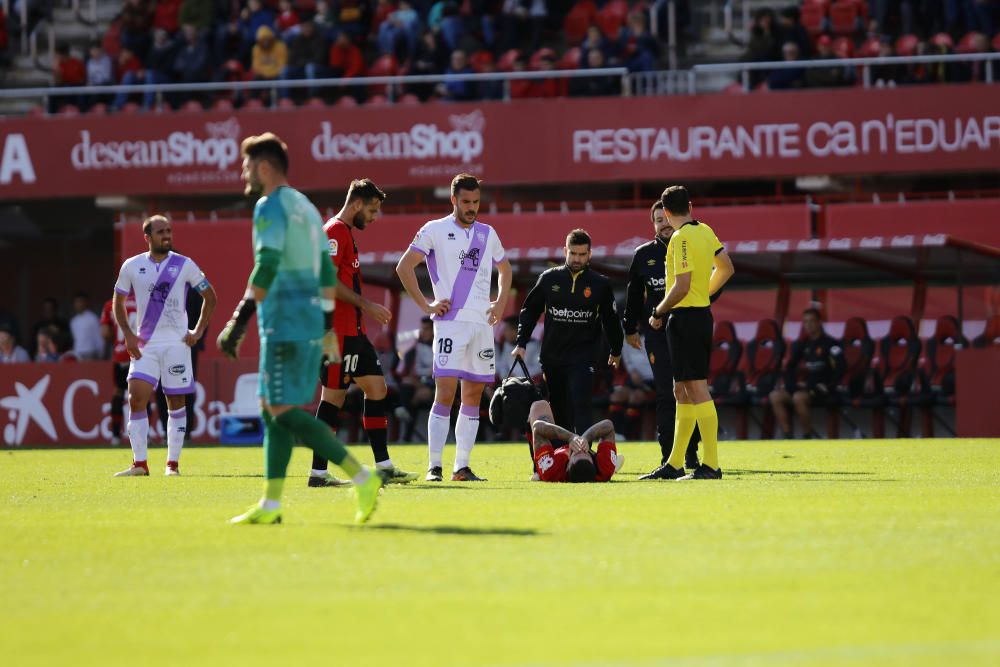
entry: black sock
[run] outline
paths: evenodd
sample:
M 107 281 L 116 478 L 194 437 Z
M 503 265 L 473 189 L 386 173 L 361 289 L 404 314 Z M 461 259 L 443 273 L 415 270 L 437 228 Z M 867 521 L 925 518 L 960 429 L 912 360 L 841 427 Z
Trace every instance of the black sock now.
M 326 424 L 335 432 L 339 429 L 339 414 L 340 408 L 333 404 L 326 401 L 321 401 L 317 409 L 316 416 L 318 419 Z M 326 470 L 328 464 L 327 460 L 317 453 L 313 453 L 312 470 Z
M 364 401 L 363 426 L 367 434 L 373 454 L 376 463 L 390 459 L 387 447 L 387 420 L 385 416 L 385 399 L 373 400 L 366 397 Z

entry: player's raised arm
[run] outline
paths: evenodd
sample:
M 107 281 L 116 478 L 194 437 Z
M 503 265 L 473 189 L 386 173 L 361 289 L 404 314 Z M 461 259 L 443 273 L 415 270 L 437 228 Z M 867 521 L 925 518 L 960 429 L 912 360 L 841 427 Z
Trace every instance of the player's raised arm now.
M 397 264 L 396 271 L 405 290 L 411 298 L 424 313 L 434 315 L 444 315 L 450 309 L 450 301 L 446 299 L 438 300 L 428 303 L 420 288 L 416 273 L 416 268 L 426 256 L 411 246 L 400 259 Z
M 595 441 L 607 440 L 613 443 L 615 436 L 615 429 L 612 421 L 605 419 L 593 425 L 584 432 L 580 437 L 589 444 Z

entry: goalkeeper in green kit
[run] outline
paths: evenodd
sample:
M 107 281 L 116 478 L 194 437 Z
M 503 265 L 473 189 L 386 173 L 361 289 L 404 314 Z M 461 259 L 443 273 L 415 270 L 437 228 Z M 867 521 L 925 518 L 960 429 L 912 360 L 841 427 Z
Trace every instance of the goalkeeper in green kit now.
M 241 145 L 243 160 L 242 176 L 248 195 L 260 196 L 253 213 L 253 243 L 255 259 L 247 293 L 220 335 L 217 343 L 225 355 L 235 358 L 249 320 L 257 309 L 261 351 L 259 371 L 261 406 L 264 425 L 265 491 L 260 503 L 230 521 L 234 524 L 272 524 L 281 522 L 280 500 L 295 437 L 341 468 L 352 478 L 358 508 L 354 521 L 364 523 L 374 510 L 383 477 L 359 463 L 333 434 L 328 426 L 300 407 L 314 398 L 319 367 L 324 356 L 331 362 L 340 362 L 337 338 L 332 329 L 336 272 L 329 258 L 321 214 L 308 199 L 287 184 L 288 158 L 286 145 L 272 132 L 246 138 Z

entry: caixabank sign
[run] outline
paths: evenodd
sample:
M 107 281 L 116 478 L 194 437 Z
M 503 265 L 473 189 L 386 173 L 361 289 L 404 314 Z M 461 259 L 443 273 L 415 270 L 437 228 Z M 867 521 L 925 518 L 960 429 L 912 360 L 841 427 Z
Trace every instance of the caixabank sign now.
M 270 110 L 6 119 L 0 124 L 0 197 L 90 196 L 104 194 L 173 194 L 239 191 L 239 142 L 245 136 L 273 130 L 289 144 L 292 182 L 305 191 L 340 188 L 363 173 L 387 187 L 446 185 L 455 173 L 468 170 L 494 184 L 783 177 L 807 174 L 854 174 L 993 170 L 1000 167 L 1000 85 L 909 86 L 884 90 L 850 90 L 660 97 L 527 100 L 454 105 L 431 103 L 418 106 Z

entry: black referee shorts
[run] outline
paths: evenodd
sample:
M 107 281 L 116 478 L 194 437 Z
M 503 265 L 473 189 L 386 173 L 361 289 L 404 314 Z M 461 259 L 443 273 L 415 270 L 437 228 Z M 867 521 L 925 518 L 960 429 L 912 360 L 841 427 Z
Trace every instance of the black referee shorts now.
M 691 307 L 674 309 L 670 313 L 666 324 L 667 336 L 673 368 L 673 377 L 675 381 L 707 380 L 709 372 L 714 322 L 710 308 Z

